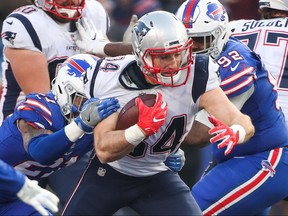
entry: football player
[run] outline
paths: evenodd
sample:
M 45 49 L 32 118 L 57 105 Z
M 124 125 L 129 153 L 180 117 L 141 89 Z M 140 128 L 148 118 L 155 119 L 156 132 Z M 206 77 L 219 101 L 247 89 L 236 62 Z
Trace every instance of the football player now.
M 122 52 L 130 54 L 132 49 L 130 43 L 127 51 L 123 46 L 111 45 L 108 40 L 106 34 L 109 29 L 110 22 L 106 12 L 102 5 L 97 0 L 31 0 L 32 4 L 20 7 L 7 16 L 3 23 L 1 36 L 4 47 L 4 60 L 2 66 L 2 76 L 3 92 L 0 104 L 0 125 L 7 116 L 13 112 L 16 105 L 24 99 L 26 94 L 33 93 L 41 93 L 46 94 L 51 88 L 50 84 L 56 73 L 56 68 L 68 58 L 73 55 L 85 52 L 86 41 L 99 41 L 94 49 L 98 54 L 117 55 Z M 49 185 L 58 195 L 60 199 L 65 201 L 66 190 L 68 189 L 68 185 L 74 185 L 73 181 L 78 178 L 78 170 L 84 169 L 89 158 L 89 155 L 81 159 L 82 162 L 49 176 Z M 65 181 L 67 187 L 62 187 L 63 181 Z
M 170 154 L 176 152 L 191 128 L 194 115 L 199 110 L 205 108 L 211 115 L 210 120 L 217 126 L 211 130 L 217 134 L 215 138 L 221 142 L 220 148 L 227 148 L 227 153 L 237 144 L 248 140 L 254 135 L 254 128 L 249 117 L 241 113 L 228 99 L 219 86 L 218 66 L 208 55 L 197 55 L 192 59 L 192 40 L 188 38 L 185 27 L 175 15 L 164 11 L 156 11 L 147 14 L 140 18 L 132 33 L 132 43 L 134 54 L 116 57 L 109 57 L 95 61 L 97 65 L 95 71 L 88 71 L 85 78 L 85 89 L 90 97 L 116 97 L 122 106 L 137 95 L 144 93 L 153 93 L 157 95 L 155 105 L 151 107 L 146 107 L 140 99 L 136 99 L 136 104 L 139 110 L 138 123 L 124 130 L 115 130 L 118 113 L 112 114 L 96 126 L 94 130 L 94 145 L 96 153 L 92 158 L 80 181 L 63 211 L 62 215 L 111 215 L 120 208 L 124 206 L 129 206 L 141 215 L 201 215 L 201 212 L 192 195 L 188 186 L 182 181 L 177 173 L 173 172 L 163 163 Z M 81 201 L 81 205 L 77 204 Z
M 268 213 L 268 208 L 288 195 L 288 187 L 284 187 L 288 179 L 287 167 L 288 169 L 287 158 L 288 132 L 284 115 L 278 103 L 277 84 L 275 80 L 265 67 L 259 56 L 238 40 L 233 37 L 229 37 L 228 18 L 225 8 L 216 0 L 188 0 L 182 4 L 178 10 L 177 15 L 182 21 L 186 28 L 189 36 L 193 39 L 193 52 L 198 53 L 204 53 L 211 56 L 220 66 L 221 87 L 230 100 L 239 108 L 242 113 L 249 115 L 255 128 L 255 134 L 250 140 L 241 145 L 235 146 L 230 154 L 219 148 L 219 143 L 212 137 L 214 166 L 203 178 L 192 187 L 192 192 L 204 215 L 263 215 Z M 200 111 L 194 123 L 187 143 L 193 143 L 201 146 L 209 143 L 209 138 L 208 130 L 213 126 L 206 121 L 207 113 Z
M 7 164 L 0 160 L 0 206 L 5 205 L 4 203 L 13 200 L 19 199 L 24 202 L 36 209 L 41 215 L 47 215 L 50 213 L 45 210 L 46 207 L 52 212 L 58 212 L 58 206 L 59 199 L 52 193 L 44 189 L 39 186 L 37 181 L 28 179 L 27 177 L 18 171 L 17 171 Z M 22 209 L 15 209 L 14 214 L 17 215 L 23 215 Z M 0 210 L 1 215 L 8 215 L 4 211 Z
M 8 116 L 3 123 L 0 129 L 0 158 L 5 162 L 12 166 L 32 180 L 37 180 L 42 183 L 53 173 L 65 167 L 73 164 L 93 148 L 93 139 L 92 130 L 100 121 L 118 109 L 119 105 L 117 99 L 112 98 L 104 99 L 90 98 L 88 101 L 85 95 L 83 82 L 84 72 L 96 69 L 90 64 L 95 62 L 93 56 L 85 62 L 80 61 L 76 59 L 82 55 L 78 53 L 78 57 L 75 57 L 71 60 L 67 59 L 63 64 L 52 84 L 52 90 L 45 94 L 36 93 L 32 93 L 26 96 L 26 99 L 17 106 L 13 114 Z M 13 199 L 0 205 L 0 212 L 6 212 L 7 215 L 15 215 L 19 211 L 24 215 L 31 215 L 34 211 L 27 205 Z M 67 187 L 66 182 L 62 182 L 62 187 Z
M 13 112 L 17 102 L 23 100 L 24 96 L 32 92 L 43 93 L 47 93 L 51 87 L 50 83 L 55 76 L 57 66 L 62 63 L 69 57 L 76 54 L 86 52 L 84 49 L 87 41 L 98 41 L 97 46 L 93 47 L 96 55 L 117 55 L 125 53 L 131 53 L 132 49 L 130 43 L 126 51 L 125 45 L 118 43 L 110 43 L 106 35 L 110 26 L 110 22 L 106 12 L 102 5 L 97 0 L 31 0 L 32 4 L 20 7 L 7 16 L 3 23 L 2 33 L 1 34 L 4 47 L 4 60 L 2 65 L 3 77 L 3 87 L 4 87 L 1 105 L 0 121 L 2 122 L 7 116 Z M 84 33 L 89 30 L 89 35 Z
M 288 13 L 288 2 L 284 0 L 259 0 L 259 10 L 263 19 L 259 20 L 240 20 L 229 22 L 229 28 L 232 36 L 237 38 L 247 45 L 252 50 L 261 56 L 262 61 L 264 62 L 267 68 L 275 78 L 278 89 L 278 103 L 281 107 L 285 115 L 288 116 L 288 102 L 287 100 L 288 94 L 287 90 L 288 86 L 288 76 L 287 78 L 288 70 L 287 51 L 288 31 L 287 29 L 288 25 L 287 21 Z M 288 124 L 288 117 L 286 120 Z

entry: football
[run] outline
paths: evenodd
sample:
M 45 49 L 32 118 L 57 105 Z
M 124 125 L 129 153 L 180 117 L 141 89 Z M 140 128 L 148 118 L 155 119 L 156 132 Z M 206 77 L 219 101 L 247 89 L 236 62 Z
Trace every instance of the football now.
M 142 94 L 132 99 L 124 105 L 122 109 L 121 109 L 118 117 L 116 126 L 116 130 L 122 130 L 126 129 L 131 126 L 137 123 L 138 121 L 139 111 L 137 106 L 135 102 L 135 99 L 138 98 L 142 99 L 143 103 L 147 106 L 152 107 L 155 103 L 156 98 L 156 94 Z

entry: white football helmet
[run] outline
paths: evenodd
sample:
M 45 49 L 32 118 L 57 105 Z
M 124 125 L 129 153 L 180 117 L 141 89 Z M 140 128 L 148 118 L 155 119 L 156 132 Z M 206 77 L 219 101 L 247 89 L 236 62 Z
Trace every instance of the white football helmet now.
M 192 56 L 192 40 L 188 38 L 185 28 L 179 19 L 174 14 L 164 11 L 153 11 L 155 12 L 148 13 L 139 19 L 138 23 L 134 27 L 132 31 L 132 44 L 134 53 L 136 60 L 144 75 L 151 81 L 161 85 L 174 87 L 184 85 L 187 81 L 190 71 L 190 66 L 193 61 Z M 175 55 L 181 55 L 182 61 L 179 68 L 175 69 L 167 69 L 155 66 L 154 63 L 155 58 L 162 56 L 162 58 L 170 54 Z
M 69 20 L 75 20 L 79 19 L 82 15 L 82 12 L 85 4 L 85 0 L 68 0 L 68 4 L 66 4 L 66 3 L 62 5 L 56 2 L 56 0 L 35 0 L 34 3 L 37 7 L 42 8 L 43 10 L 53 14 L 61 18 Z
M 175 15 L 182 21 L 186 28 L 188 33 L 188 36 L 196 40 L 195 38 L 203 38 L 203 40 L 205 47 L 203 50 L 194 53 L 204 53 L 209 54 L 213 59 L 217 58 L 222 51 L 224 46 L 228 40 L 229 36 L 228 31 L 228 22 L 229 22 L 227 13 L 223 5 L 219 1 L 215 0 L 187 0 L 181 5 Z M 206 45 L 209 40 L 211 46 Z
M 259 8 L 270 8 L 284 11 L 288 11 L 288 1 L 286 0 L 259 0 Z
M 51 81 L 52 87 L 52 91 L 55 96 L 56 100 L 60 107 L 63 115 L 67 120 L 70 123 L 74 118 L 78 116 L 81 108 L 83 104 L 87 99 L 84 88 L 84 77 L 85 73 L 89 70 L 94 70 L 97 62 L 95 58 L 91 55 L 87 54 L 78 54 L 69 58 L 62 64 L 57 72 L 56 77 Z

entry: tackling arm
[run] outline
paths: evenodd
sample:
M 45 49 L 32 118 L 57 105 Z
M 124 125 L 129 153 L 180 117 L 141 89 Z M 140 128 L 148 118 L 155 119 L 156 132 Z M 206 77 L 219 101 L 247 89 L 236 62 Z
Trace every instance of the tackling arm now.
M 250 117 L 241 113 L 233 103 L 229 100 L 220 87 L 214 89 L 204 93 L 200 98 L 199 103 L 200 108 L 205 108 L 210 115 L 209 120 L 215 127 L 208 131 L 212 135 L 216 134 L 210 141 L 212 142 L 221 141 L 217 148 L 227 147 L 225 153 L 226 155 L 230 153 L 233 147 L 237 144 L 244 143 L 250 139 L 254 135 L 255 129 L 251 121 Z
M 195 145 L 199 147 L 204 147 L 208 145 L 211 138 L 212 137 L 208 132 L 213 126 L 213 125 L 208 119 L 209 114 L 205 111 L 207 110 L 202 109 L 202 110 L 198 112 L 193 123 L 192 128 L 188 134 L 184 141 L 186 145 L 187 144 Z M 240 111 L 244 104 L 247 100 L 248 100 L 253 93 L 254 91 L 254 86 L 252 86 L 249 90 L 239 95 L 229 99 Z

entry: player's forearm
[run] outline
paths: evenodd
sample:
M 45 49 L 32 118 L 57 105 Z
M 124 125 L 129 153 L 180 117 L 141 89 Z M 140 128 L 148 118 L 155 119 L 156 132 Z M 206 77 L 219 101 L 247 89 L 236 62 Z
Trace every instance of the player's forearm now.
M 131 43 L 117 42 L 111 42 L 107 44 L 106 44 L 104 48 L 104 51 L 107 56 L 118 56 L 123 55 L 132 54 L 132 50 L 133 51 Z
M 247 141 L 254 135 L 255 131 L 255 129 L 253 125 L 250 117 L 246 115 L 241 114 L 241 115 L 236 116 L 233 120 L 233 124 L 231 125 L 240 125 L 244 128 L 246 135 L 243 142 L 245 143 Z
M 29 142 L 27 151 L 31 156 L 32 158 L 42 164 L 49 164 L 53 163 L 56 159 L 60 158 L 71 146 L 78 138 L 85 133 L 78 127 L 74 121 L 72 122 L 60 130 L 51 134 L 42 134 L 36 137 L 32 138 Z
M 134 150 L 134 146 L 127 142 L 124 135 L 124 131 L 123 130 L 119 130 L 117 131 L 110 131 L 105 133 L 101 135 L 94 132 L 94 144 L 97 156 L 101 163 L 108 163 L 122 158 Z

